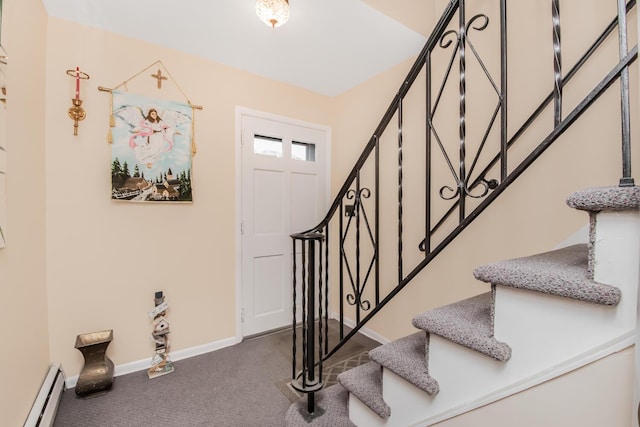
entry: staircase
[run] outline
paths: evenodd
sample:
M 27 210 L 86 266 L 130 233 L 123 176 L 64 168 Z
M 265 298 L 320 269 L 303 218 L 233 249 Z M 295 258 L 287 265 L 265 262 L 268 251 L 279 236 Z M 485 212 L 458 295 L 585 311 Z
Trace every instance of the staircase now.
M 553 89 L 518 129 L 508 125 L 507 68 L 507 0 L 480 2 L 467 7 L 465 0 L 450 0 L 427 42 L 322 221 L 315 228 L 293 235 L 293 319 L 292 386 L 307 397 L 292 405 L 286 416 L 286 426 L 419 426 L 432 425 L 528 389 L 634 345 L 640 250 L 640 194 L 631 174 L 629 91 L 629 67 L 637 59 L 637 46 L 627 49 L 626 20 L 636 1 L 617 0 L 617 14 L 589 47 L 568 71 L 563 70 L 559 0 L 551 0 Z M 601 98 L 605 92 L 619 85 L 621 132 L 610 139 L 622 139 L 622 173 L 617 187 L 590 188 L 568 196 L 569 207 L 589 212 L 588 238 L 577 244 L 567 244 L 541 254 L 478 266 L 472 275 L 487 288 L 466 293 L 474 296 L 415 315 L 411 323 L 417 332 L 369 351 L 370 363 L 339 375 L 339 384 L 323 390 L 322 363 L 373 318 L 408 285 L 437 286 L 421 279 L 420 273 Z M 569 80 L 582 78 L 581 71 L 618 32 L 616 51 L 617 62 L 609 65 L 585 96 L 569 112 L 565 101 Z M 489 27 L 489 15 L 472 8 L 489 4 L 499 14 L 497 39 L 485 38 L 485 46 L 500 48 L 499 60 L 483 61 L 480 33 Z M 329 350 L 327 321 L 332 310 L 342 326 L 352 319 L 350 332 L 340 328 L 339 344 Z M 416 132 L 415 114 L 406 113 L 419 97 L 427 104 L 417 107 L 423 134 Z M 553 125 L 548 133 L 538 130 L 551 117 Z M 398 184 L 395 196 L 387 191 L 393 179 Z M 415 203 L 416 188 L 423 186 L 423 192 Z M 296 323 L 302 321 L 302 333 L 296 336 Z M 469 88 L 472 80 L 480 86 L 479 92 Z M 451 115 L 451 106 L 457 104 L 457 117 Z M 396 165 L 391 162 L 396 139 Z M 493 76 L 491 70 L 500 69 L 500 78 Z M 567 159 L 566 172 L 571 174 L 571 161 Z
M 567 202 L 571 207 L 589 212 L 590 219 L 589 242 L 565 247 L 540 254 L 479 266 L 473 273 L 476 279 L 488 283 L 491 291 L 416 315 L 412 323 L 418 332 L 372 350 L 369 354 L 370 362 L 341 374 L 338 378 L 339 384 L 317 393 L 320 417 L 311 420 L 307 415 L 304 401 L 294 404 L 287 413 L 287 426 L 424 426 L 433 424 L 511 395 L 573 370 L 632 345 L 635 337 L 637 289 L 640 282 L 638 263 L 640 256 L 640 187 L 607 187 L 589 189 L 569 195 Z

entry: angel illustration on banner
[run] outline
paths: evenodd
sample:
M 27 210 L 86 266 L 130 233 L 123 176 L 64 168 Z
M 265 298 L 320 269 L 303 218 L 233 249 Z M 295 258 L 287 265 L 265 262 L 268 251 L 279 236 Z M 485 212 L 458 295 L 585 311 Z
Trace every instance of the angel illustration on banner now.
M 126 105 L 121 107 L 113 112 L 114 116 L 128 124 L 131 128 L 131 134 L 128 141 L 128 145 L 134 152 L 137 163 L 151 169 L 153 165 L 163 153 L 166 153 L 172 150 L 174 146 L 174 137 L 180 125 L 191 122 L 191 118 L 178 111 L 166 111 L 163 113 L 164 119 L 159 115 L 157 108 L 150 107 L 145 115 L 140 107 Z
M 190 200 L 191 194 L 190 183 L 192 152 L 192 121 L 193 109 L 190 105 L 174 101 L 161 100 L 124 92 L 113 91 L 112 117 L 113 121 L 111 130 L 113 139 L 112 152 L 112 174 L 113 198 L 126 199 L 135 195 L 131 200 Z

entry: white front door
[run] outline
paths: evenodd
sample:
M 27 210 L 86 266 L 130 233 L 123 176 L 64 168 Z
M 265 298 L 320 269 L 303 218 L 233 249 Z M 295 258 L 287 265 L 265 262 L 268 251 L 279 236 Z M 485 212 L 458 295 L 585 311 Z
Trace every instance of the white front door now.
M 241 245 L 242 329 L 243 336 L 253 335 L 288 325 L 292 323 L 292 233 L 304 231 L 316 225 L 327 210 L 327 176 L 329 132 L 327 128 L 244 111 L 241 115 L 242 187 Z

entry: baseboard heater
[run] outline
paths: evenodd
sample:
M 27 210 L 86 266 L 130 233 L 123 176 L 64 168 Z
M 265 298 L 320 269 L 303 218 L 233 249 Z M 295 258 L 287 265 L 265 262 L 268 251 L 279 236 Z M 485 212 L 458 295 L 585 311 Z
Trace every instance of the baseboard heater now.
M 37 397 L 26 421 L 23 427 L 49 427 L 53 425 L 58 407 L 64 388 L 65 379 L 60 364 L 52 364 L 49 368 Z

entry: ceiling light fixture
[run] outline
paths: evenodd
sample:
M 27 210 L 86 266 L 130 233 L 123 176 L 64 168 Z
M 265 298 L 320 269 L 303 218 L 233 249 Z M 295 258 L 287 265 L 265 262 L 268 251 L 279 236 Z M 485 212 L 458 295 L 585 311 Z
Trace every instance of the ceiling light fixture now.
M 278 27 L 286 23 L 289 18 L 289 0 L 257 0 L 256 7 L 256 13 L 260 20 L 264 22 L 265 24 L 274 28 Z

